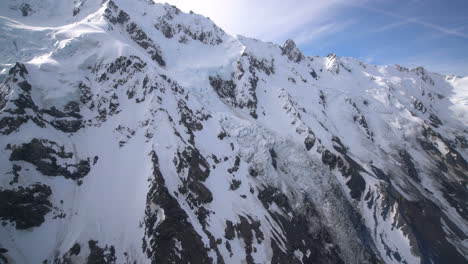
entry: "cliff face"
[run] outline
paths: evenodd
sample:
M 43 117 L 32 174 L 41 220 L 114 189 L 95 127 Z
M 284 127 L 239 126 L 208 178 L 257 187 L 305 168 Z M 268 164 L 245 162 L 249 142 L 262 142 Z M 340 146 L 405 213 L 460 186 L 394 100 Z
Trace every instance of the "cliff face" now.
M 0 122 L 0 263 L 370 263 L 463 263 L 467 261 L 468 163 L 468 111 L 467 107 L 468 79 L 431 73 L 422 68 L 408 69 L 398 66 L 374 66 L 349 58 L 304 56 L 291 39 L 281 46 L 243 37 L 232 37 L 203 16 L 183 13 L 175 7 L 141 0 L 10 1 L 0 3 L 1 53 Z

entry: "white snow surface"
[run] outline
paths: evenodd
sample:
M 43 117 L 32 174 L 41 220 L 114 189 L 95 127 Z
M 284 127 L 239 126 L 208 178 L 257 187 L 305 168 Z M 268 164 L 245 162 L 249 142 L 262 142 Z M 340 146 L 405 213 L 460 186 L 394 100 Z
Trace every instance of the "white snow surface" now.
M 32 86 L 31 95 L 35 104 L 41 109 L 62 108 L 70 101 L 80 101 L 80 82 L 91 88 L 94 101 L 108 104 L 116 94 L 119 111 L 102 121 L 97 118 L 98 112 L 80 103 L 81 115 L 90 122 L 74 133 L 63 132 L 48 125 L 40 127 L 30 120 L 13 133 L 0 136 L 0 188 L 9 189 L 40 182 L 49 185 L 53 192 L 49 201 L 65 213 L 67 217 L 53 219 L 54 213 L 47 214 L 41 226 L 19 231 L 11 223 L 0 227 L 0 247 L 9 249 L 8 256 L 15 263 L 36 263 L 62 256 L 76 243 L 97 240 L 101 246 L 115 246 L 118 264 L 128 258 L 139 263 L 152 263 L 140 248 L 145 231 L 142 226 L 153 169 L 150 153 L 155 150 L 159 158 L 160 169 L 170 194 L 177 191 L 183 179 L 176 170 L 173 158 L 189 144 L 191 134 L 179 120 L 179 103 L 182 99 L 193 112 L 209 115 L 201 130 L 193 130 L 195 145 L 211 166 L 213 154 L 223 161 L 212 168 L 204 184 L 212 193 L 213 201 L 204 206 L 215 213 L 208 220 L 208 231 L 224 243 L 225 221 L 239 222 L 239 216 L 249 215 L 259 222 L 266 238 L 262 244 L 254 243 L 257 250 L 252 255 L 256 263 L 270 263 L 272 256 L 270 241 L 274 230 L 281 230 L 257 197 L 257 189 L 264 185 L 274 186 L 284 192 L 299 211 L 306 194 L 316 206 L 326 227 L 346 231 L 333 233 L 344 257 L 351 261 L 359 254 L 353 247 L 352 227 L 342 217 L 341 199 L 348 201 L 362 216 L 384 263 L 402 263 L 385 253 L 388 246 L 408 263 L 419 263 L 420 257 L 411 250 L 410 240 L 396 223 L 398 203 L 391 208 L 389 218 L 381 218 L 383 196 L 378 196 L 385 183 L 372 172 L 371 166 L 384 168 L 395 188 L 408 200 L 420 199 L 416 191 L 442 208 L 464 234 L 468 235 L 467 220 L 450 206 L 431 173 L 435 168 L 429 156 L 418 143 L 424 128 L 430 126 L 429 115 L 437 116 L 444 124 L 431 129 L 450 141 L 464 159 L 468 159 L 468 150 L 456 142 L 468 134 L 468 77 L 445 76 L 419 68 L 410 70 L 395 65 L 383 66 L 370 65 L 353 58 L 306 56 L 299 62 L 293 62 L 284 55 L 280 46 L 244 37 L 227 35 L 208 19 L 196 14 L 184 14 L 172 7 L 143 0 L 112 0 L 158 47 L 166 64 L 161 67 L 125 30 L 125 25 L 111 24 L 104 16 L 109 3 L 98 0 L 67 1 L 51 0 L 25 1 L 5 0 L 0 2 L 0 80 L 5 80 L 16 62 L 23 62 L 29 72 L 26 79 Z M 23 161 L 16 162 L 23 167 L 18 183 L 12 184 L 10 151 L 5 149 L 7 144 L 18 146 L 35 138 L 43 138 L 59 143 L 77 160 L 98 156 L 98 160 L 80 186 L 70 179 L 41 175 L 33 165 Z M 367 186 L 359 201 L 351 197 L 347 179 L 336 169 L 331 171 L 321 160 L 324 148 L 338 154 L 332 137 L 339 137 L 353 159 L 369 173 L 362 174 Z M 274 74 L 255 69 L 258 80 L 255 90 L 257 119 L 252 115 L 248 107 L 237 107 L 218 95 L 210 83 L 210 77 L 218 76 L 224 80 L 235 80 L 237 102 L 241 104 L 249 100 L 248 55 L 273 67 Z M 181 41 L 184 30 L 169 38 L 154 26 L 166 16 L 172 16 L 170 23 L 184 25 L 193 32 L 213 32 L 206 38 L 222 42 L 207 43 L 188 37 L 185 43 Z M 136 56 L 146 64 L 143 72 L 108 73 L 109 81 L 98 81 L 104 67 L 122 56 Z M 404 173 L 398 156 L 399 150 L 406 150 L 412 157 L 422 179 L 420 183 L 398 176 Z M 244 240 L 237 238 L 231 242 L 232 254 L 223 248 L 220 253 L 227 263 L 241 263 L 245 260 Z M 177 199 L 206 246 L 210 243 L 194 211 L 180 194 Z M 308 151 L 303 144 L 309 130 L 313 131 L 316 144 Z M 436 139 L 436 147 L 444 155 L 450 155 L 448 143 Z M 466 258 L 468 251 L 466 242 L 453 240 L 453 244 Z M 249 167 L 253 163 L 264 173 L 256 178 L 249 176 Z M 157 89 L 148 93 L 141 85 L 146 76 Z M 23 3 L 29 3 L 33 13 L 23 17 L 20 10 Z M 238 172 L 228 173 L 236 156 L 241 157 Z M 156 203 L 152 208 L 162 223 L 165 213 Z M 371 209 L 364 197 L 370 191 L 376 196 Z M 232 178 L 243 182 L 237 190 L 229 191 Z M 271 148 L 277 153 L 278 170 L 272 167 Z M 307 254 L 294 250 L 295 259 L 301 263 Z M 17 97 L 19 87 L 6 94 L 9 101 Z M 336 186 L 344 193 L 345 199 L 331 193 Z M 466 183 L 468 171 L 462 171 L 463 177 L 453 180 Z M 414 106 L 420 101 L 426 111 L 418 111 Z M 218 136 L 223 130 L 228 136 L 221 141 Z M 134 99 L 128 98 L 128 91 L 135 91 Z M 77 15 L 72 15 L 77 5 L 81 8 Z M 122 85 L 116 80 L 129 76 Z M 173 86 L 179 87 L 184 92 L 174 92 Z M 0 116 L 11 115 L 1 109 Z M 75 259 L 76 263 L 83 263 L 85 259 Z M 145 98 L 137 104 L 135 98 Z M 215 251 L 209 255 L 216 260 Z

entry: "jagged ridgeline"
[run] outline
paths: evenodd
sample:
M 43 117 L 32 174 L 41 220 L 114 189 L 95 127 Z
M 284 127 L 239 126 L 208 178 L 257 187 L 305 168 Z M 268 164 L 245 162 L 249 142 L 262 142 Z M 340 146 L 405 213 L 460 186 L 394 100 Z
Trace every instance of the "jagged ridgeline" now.
M 144 0 L 40 0 L 5 0 L 0 2 L 0 81 L 0 263 L 379 263 L 468 263 L 468 140 L 467 78 L 431 73 L 420 67 L 412 70 L 397 66 L 373 66 L 351 58 L 305 56 L 290 39 L 282 46 L 240 36 L 230 36 L 208 19 L 200 15 L 183 13 L 175 7 Z

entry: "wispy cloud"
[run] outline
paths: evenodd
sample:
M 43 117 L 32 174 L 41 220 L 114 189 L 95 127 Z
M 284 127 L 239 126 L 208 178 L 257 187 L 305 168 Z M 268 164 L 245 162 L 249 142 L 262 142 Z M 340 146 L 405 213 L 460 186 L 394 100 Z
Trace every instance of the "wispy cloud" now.
M 184 11 L 192 10 L 210 18 L 229 33 L 234 35 L 238 34 L 258 38 L 269 41 L 281 42 L 296 35 L 298 36 L 298 41 L 303 42 L 324 34 L 328 30 L 335 30 L 341 28 L 340 23 L 327 22 L 338 10 L 345 3 L 363 0 L 317 0 L 313 1 L 305 0 L 293 0 L 289 1 L 279 0 L 258 0 L 254 1 L 248 0 L 224 1 L 214 0 L 202 0 L 198 1 L 188 0 L 154 0 L 157 2 L 162 2 L 166 1 L 179 7 Z M 306 27 L 311 29 L 305 31 Z
M 377 28 L 367 33 L 374 33 L 383 32 L 392 29 L 407 25 L 411 23 L 411 21 L 407 19 L 407 20 L 398 21 L 396 22 L 387 24 Z
M 309 25 L 304 27 L 297 32 L 292 34 L 292 38 L 295 40 L 298 45 L 307 44 L 317 40 L 322 39 L 330 35 L 340 32 L 344 30 L 348 27 L 355 23 L 355 20 L 351 19 L 343 22 L 333 22 L 327 23 L 311 26 Z
M 408 18 L 398 14 L 366 5 L 359 4 L 355 3 L 348 3 L 352 6 L 372 11 L 388 16 L 395 18 L 397 21 L 393 23 L 387 25 L 377 30 L 377 31 L 381 31 L 386 30 L 400 26 L 408 24 L 414 24 L 423 26 L 431 29 L 436 31 L 440 33 L 451 35 L 463 38 L 468 39 L 468 34 L 461 31 L 463 28 L 450 28 L 439 25 L 422 20 L 418 18 Z
M 191 10 L 210 18 L 218 25 L 232 35 L 238 34 L 280 44 L 287 38 L 292 38 L 307 51 L 316 54 L 324 54 L 332 52 L 348 56 L 357 56 L 370 63 L 389 64 L 397 63 L 411 67 L 421 65 L 433 71 L 449 74 L 468 75 L 468 63 L 464 62 L 468 54 L 462 50 L 458 55 L 455 50 L 468 40 L 468 18 L 459 15 L 449 19 L 432 20 L 423 14 L 427 11 L 424 7 L 431 8 L 431 3 L 420 0 L 411 0 L 386 10 L 394 1 L 382 0 L 375 1 L 367 0 L 262 0 L 240 0 L 230 1 L 208 0 L 152 0 L 158 2 L 168 2 L 187 12 Z M 404 27 L 408 30 L 401 35 L 392 35 L 395 30 Z M 438 18 L 446 15 L 454 8 L 448 8 L 444 13 L 439 14 Z M 442 46 L 442 50 L 433 52 L 435 45 Z M 420 57 L 407 58 L 419 53 Z M 370 11 L 363 16 L 361 10 Z M 446 21 L 446 25 L 435 21 Z M 445 43 L 446 38 L 451 43 Z
M 468 39 L 468 34 L 466 33 L 461 32 L 459 28 L 458 29 L 456 28 L 452 29 L 444 27 L 434 24 L 430 23 L 417 19 L 413 19 L 409 21 L 412 23 L 422 25 L 445 34 L 452 35 Z

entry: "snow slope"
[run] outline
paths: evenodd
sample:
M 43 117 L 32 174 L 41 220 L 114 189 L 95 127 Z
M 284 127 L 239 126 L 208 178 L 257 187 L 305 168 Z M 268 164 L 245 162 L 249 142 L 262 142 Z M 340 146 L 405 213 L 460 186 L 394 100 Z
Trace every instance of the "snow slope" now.
M 175 7 L 144 0 L 66 0 L 29 1 L 5 0 L 0 3 L 0 65 L 0 175 L 0 263 L 451 263 L 466 263 L 468 258 L 468 140 L 468 77 L 445 76 L 429 72 L 422 68 L 408 69 L 398 66 L 373 66 L 352 58 L 304 56 L 290 39 L 282 46 L 240 36 L 230 36 L 208 19 L 196 14 L 185 14 Z

